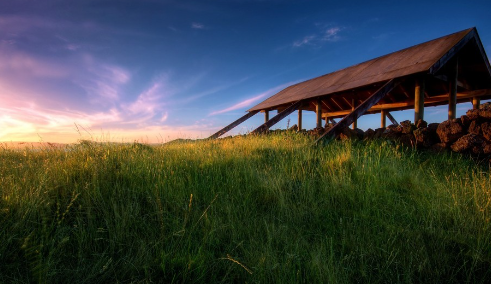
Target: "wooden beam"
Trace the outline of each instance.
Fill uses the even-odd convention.
[[[449,78],[449,84],[448,115],[448,119],[455,119],[456,117],[457,92],[457,88],[458,68],[458,58],[456,58],[455,62],[454,62],[450,71]]]
[[[347,115],[341,120],[333,127],[316,140],[315,144],[316,143],[325,138],[332,138],[337,136],[343,128],[349,126],[356,119],[367,112],[367,111],[384,97],[388,93],[396,86],[400,83],[399,80],[401,79],[392,79],[386,83],[372,95],[362,103],[356,107],[354,111]]]
[[[352,128],[353,130],[357,128],[357,119],[354,119],[354,120],[352,124]],[[352,109],[350,110],[354,111],[355,109],[355,104],[356,106],[355,99],[352,99],[352,105],[351,103]]]
[[[381,113],[381,123],[380,127],[382,128],[386,128],[386,113],[389,111],[385,110],[382,110]]]
[[[230,124],[217,132],[209,137],[208,139],[215,139],[219,137],[232,129],[241,123],[253,116],[257,113],[259,112],[259,110],[255,110],[255,111],[248,112],[248,113]]]
[[[378,104],[372,107],[367,113],[379,113],[382,109],[391,110],[399,110],[410,109],[414,107],[414,101],[408,101],[404,102],[387,104]],[[457,93],[457,103],[467,102],[474,97],[478,97],[479,98],[484,97],[487,99],[491,99],[491,89],[482,89],[480,90],[468,91]],[[448,94],[444,95],[435,96],[425,99],[425,107],[429,106],[446,105],[448,102]],[[333,112],[327,113],[322,116],[325,118],[333,117],[334,118],[339,117],[343,117],[351,112],[348,110],[342,110],[344,111]]]
[[[317,100],[316,109],[316,127],[322,127],[322,106],[321,99],[318,98]]]
[[[391,112],[386,111],[386,115],[392,123],[392,124],[399,125],[399,124],[395,118],[389,113]]]
[[[429,72],[430,73],[434,75],[436,75],[440,69],[456,56],[459,51],[472,39],[477,37],[477,33],[475,28],[468,33],[456,44],[445,54],[432,66],[430,67]],[[486,62],[487,66],[489,66],[489,62]],[[456,79],[455,82],[453,83],[456,83]]]
[[[265,116],[265,124],[269,119],[269,110],[265,110],[264,112]]]
[[[478,97],[473,97],[472,100],[473,109],[479,109],[480,105],[480,98]]]
[[[471,85],[466,82],[468,81],[465,81],[457,80],[457,86],[463,89],[470,90],[474,89]]]
[[[480,90],[467,91],[461,92],[457,94],[458,99],[463,98],[479,97],[486,96],[491,96],[491,89],[478,89]]]
[[[266,131],[275,124],[277,123],[284,118],[289,115],[300,107],[302,103],[302,101],[298,101],[296,102],[277,114],[277,115],[272,118],[265,123],[260,126],[250,133],[253,134],[258,134],[262,133]]]
[[[457,86],[464,89],[471,90],[473,89],[472,86],[465,81],[457,80]],[[438,79],[444,82],[449,82],[449,77],[445,75],[436,75],[438,76],[434,76],[434,78]]]
[[[418,78],[415,80],[414,109],[414,123],[415,123],[420,119],[424,119],[424,104],[425,96],[424,98],[425,88],[425,82],[424,78],[420,77],[422,78]]]
[[[472,32],[473,33],[475,34],[474,38],[480,52],[482,59],[483,57],[483,62],[485,65],[489,75],[491,78],[491,65],[490,61],[487,56],[481,41],[476,29],[475,27]]]
[[[302,109],[298,109],[298,122],[297,127],[298,125],[298,131],[301,131],[302,129]]]

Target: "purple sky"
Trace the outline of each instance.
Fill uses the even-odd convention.
[[[243,115],[246,110],[289,85],[318,76],[432,39],[475,26],[487,51],[491,50],[491,1],[361,1],[227,0],[191,1],[147,0],[132,1],[122,0],[42,0],[0,0],[0,141],[29,141],[70,142],[90,138],[102,141],[120,141],[163,142],[177,138],[204,138]],[[252,130],[263,122],[263,116],[259,114],[236,128],[231,134],[242,133]],[[446,107],[425,109],[425,119],[430,122],[446,120]],[[359,119],[358,126],[364,129],[379,127],[379,115],[370,115]],[[315,127],[314,113],[305,113],[304,128]],[[392,112],[397,120],[412,119],[412,111]],[[296,124],[296,113],[292,113],[290,121],[286,119],[274,127]],[[459,116],[471,106],[464,104],[458,106]]]

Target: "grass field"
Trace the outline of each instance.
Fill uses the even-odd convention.
[[[385,141],[357,142],[332,142],[326,145],[312,146],[313,138],[292,133],[261,136],[245,136],[209,141],[171,143],[155,147],[139,144],[97,144],[85,141],[65,148],[21,149],[0,148],[0,283],[231,283],[409,283],[416,282],[439,283],[489,283],[491,279],[491,181],[488,165],[479,165],[465,157],[451,153],[437,154],[406,149]]]

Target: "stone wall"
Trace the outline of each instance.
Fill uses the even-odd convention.
[[[359,129],[353,130],[345,128],[339,136],[338,139],[372,139],[383,138],[398,141],[407,146],[414,147],[432,149],[438,151],[448,150],[460,153],[469,153],[478,156],[482,156],[491,157],[491,103],[482,104],[479,109],[472,109],[467,111],[467,113],[459,118],[445,121],[441,123],[428,123],[423,120],[419,120],[415,125],[408,121],[404,121],[397,125],[390,125],[386,128],[370,129],[363,131]],[[317,128],[306,132],[314,135],[320,135],[333,126],[329,124],[324,128]]]

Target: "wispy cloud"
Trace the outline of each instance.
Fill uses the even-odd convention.
[[[123,88],[132,81],[132,74],[124,68],[86,54],[74,54],[67,58],[60,58],[43,59],[36,55],[19,52],[0,47],[0,141],[20,141],[38,141],[40,136],[46,141],[74,142],[78,139],[74,124],[80,125],[87,129],[103,130],[135,139],[137,135],[143,134],[143,129],[160,129],[161,134],[167,137],[174,137],[180,133],[189,137],[202,132],[204,128],[182,130],[182,127],[165,127],[161,125],[172,116],[164,107],[165,95],[172,94],[173,90],[168,85],[168,77],[162,76],[148,84],[140,93],[133,96]],[[61,84],[66,84],[67,89],[57,89],[52,87]],[[72,88],[79,89],[74,93]]]
[[[221,85],[218,85],[210,89],[192,95],[183,99],[181,99],[175,103],[184,104],[190,103],[204,97],[214,94],[232,87],[242,83],[250,79],[250,75],[240,79],[236,81],[225,83]]]
[[[374,39],[377,40],[386,40],[390,38],[391,36],[395,34],[395,32],[385,32],[387,33],[382,33],[371,37]]]
[[[125,68],[103,62],[92,57],[91,55],[85,54],[80,63],[82,68],[73,81],[84,89],[93,104],[112,105],[120,99],[122,89],[124,85],[130,81],[132,75]]]
[[[194,22],[191,24],[191,28],[196,29],[201,29],[199,30],[205,29],[205,25],[201,23]]]
[[[112,122],[117,122],[122,120],[121,113],[115,110],[99,113],[91,114],[80,112],[66,111],[62,112],[33,106],[26,108],[0,108],[0,141],[13,141],[36,142],[41,141],[65,143],[72,143],[76,142],[80,139],[91,139],[103,141],[127,142],[138,141],[150,143],[164,142],[178,138],[189,138],[193,139],[208,136],[214,129],[208,125],[197,122],[194,124],[185,126],[151,125],[129,128],[125,125],[117,124],[110,126]],[[163,115],[162,120],[167,119],[167,114]]]
[[[283,84],[270,89],[260,94],[258,94],[244,100],[224,109],[219,110],[211,112],[209,115],[211,116],[225,113],[236,110],[245,108],[250,106],[254,103],[258,101],[263,98],[268,97],[274,94],[292,84],[290,81],[289,83]]]
[[[69,68],[55,62],[46,60],[41,58],[37,58],[26,53],[11,50],[4,48],[0,48],[0,72],[6,72],[12,74],[14,73],[25,77],[32,76],[44,78],[63,78],[67,76],[70,71]]]
[[[302,40],[296,41],[293,44],[294,47],[298,47],[309,44],[315,39],[316,39],[316,37],[315,35],[311,35],[303,38]]]
[[[173,91],[168,86],[168,76],[162,76],[150,85],[151,86],[139,94],[135,101],[129,103],[125,103],[120,106],[125,115],[125,124],[150,125],[165,122],[169,116],[168,112],[164,108],[166,104],[164,100],[168,97],[173,95]]]
[[[338,35],[341,30],[341,28],[339,27],[334,27],[326,30],[322,38],[323,41],[327,41],[332,42],[338,41],[340,39],[339,35]]]
[[[147,82],[141,79],[137,80],[139,74],[112,60],[117,57],[105,58],[97,55],[98,51],[105,48],[102,44],[73,41],[74,34],[89,34],[97,39],[99,35],[110,35],[121,31],[116,28],[109,30],[95,23],[77,23],[43,18],[35,16],[29,17],[0,16],[0,141],[39,141],[40,137],[45,141],[74,142],[81,138],[73,125],[79,125],[92,132],[102,131],[111,133],[113,138],[119,137],[128,140],[139,140],[151,133],[169,139],[180,137],[189,138],[196,138],[200,135],[209,135],[208,130],[211,126],[194,121],[176,123],[176,116],[169,104],[169,98],[178,94],[183,94],[202,79],[203,75],[187,76],[185,83],[178,84],[168,76],[161,76]],[[196,99],[218,91],[227,86],[220,86],[215,89],[197,94],[191,99]],[[193,22],[192,29],[208,29],[205,25]],[[40,41],[37,52],[33,52],[32,45]],[[149,137],[152,143],[156,138]]]
[[[264,97],[265,97],[265,94],[261,94],[254,97],[247,99],[236,104],[230,107],[210,113],[210,115],[215,115],[224,113],[247,107],[251,105],[255,102]]]
[[[18,138],[25,138],[30,135],[32,140],[34,135],[44,136],[42,135],[56,132],[60,134],[56,141],[63,140],[63,133],[68,134],[72,133],[75,134],[74,127],[74,123],[89,127],[93,126],[97,126],[115,121],[120,120],[119,113],[113,109],[106,112],[99,112],[90,115],[79,111],[71,110],[65,110],[63,111],[44,108],[32,103],[26,104],[19,103],[17,106],[10,106],[7,108],[0,108],[1,115],[0,118],[0,140],[15,140]]]
[[[167,121],[168,117],[168,113],[167,110],[164,114],[163,112],[162,118],[161,116],[160,122],[162,122],[162,123],[166,121]]]
[[[128,111],[132,114],[142,114],[146,113],[149,114],[153,114],[156,108],[160,106],[159,100],[161,97],[159,91],[161,87],[161,83],[154,83],[148,90],[146,90],[139,95],[135,101],[125,106],[124,109]]]
[[[14,141],[37,142],[41,140],[50,142],[73,143],[80,139],[93,139],[107,141],[131,142],[136,140],[149,143],[162,142],[178,138],[200,138],[208,135],[215,129],[211,126],[198,121],[193,124],[182,126],[174,126],[162,124],[171,116],[164,110],[154,121],[146,115],[134,115],[124,107],[92,112],[69,109],[62,110],[46,108],[35,103],[16,100],[0,100],[0,141]],[[130,106],[136,111],[145,110],[147,105],[144,99],[152,96],[150,91],[143,94]],[[155,109],[150,112],[156,114]],[[76,130],[78,125],[80,129]]]
[[[326,42],[336,42],[341,39],[340,32],[344,29],[339,26],[334,26],[336,27],[322,25],[318,25],[319,31],[314,34],[309,35],[304,37],[303,39],[299,40],[293,42],[292,46],[296,48],[304,46],[309,46],[318,47],[322,45]]]
[[[1,30],[0,34],[7,33],[11,35],[15,35],[24,32],[28,30],[37,29],[59,29],[64,26],[57,25],[54,21],[40,17],[36,16],[27,17],[23,16],[10,16],[2,15],[0,18],[0,30]]]

